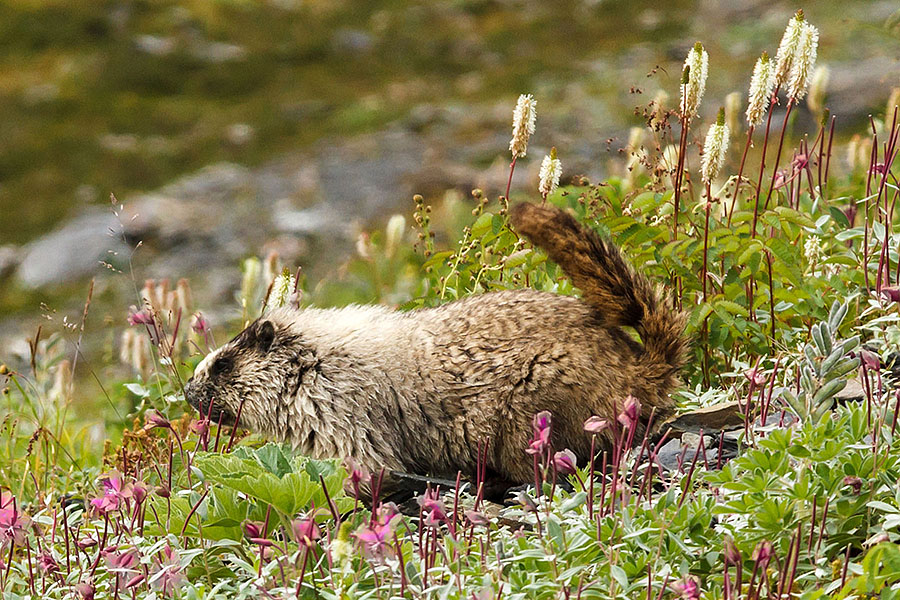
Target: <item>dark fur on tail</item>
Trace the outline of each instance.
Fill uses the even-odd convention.
[[[602,239],[595,231],[581,225],[569,214],[549,205],[541,206],[521,202],[512,208],[510,214],[513,227],[537,246],[545,250],[550,258],[560,266],[576,287],[582,290],[584,300],[595,308],[608,326],[632,326],[641,336],[645,352],[642,362],[654,373],[646,374],[667,379],[673,376],[684,362],[686,343],[684,338],[685,316],[667,307],[659,290],[625,261],[618,248]]]

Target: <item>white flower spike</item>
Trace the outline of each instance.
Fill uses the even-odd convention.
[[[509,146],[513,159],[526,156],[528,140],[535,130],[536,114],[536,101],[531,94],[523,94],[519,96],[513,115],[512,139]]]

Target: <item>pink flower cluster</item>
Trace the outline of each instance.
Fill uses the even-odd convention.
[[[113,471],[102,476],[100,480],[103,492],[100,496],[91,500],[90,505],[100,513],[105,514],[116,511],[129,506],[132,499],[139,504],[143,501],[148,492],[147,488],[141,481],[127,482],[122,474],[117,471]]]

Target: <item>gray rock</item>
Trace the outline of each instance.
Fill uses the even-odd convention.
[[[106,268],[101,263],[120,264],[127,248],[115,232],[121,229],[113,215],[108,213],[90,213],[73,219],[61,228],[27,245],[23,250],[23,257],[15,276],[24,287],[37,288],[51,284],[58,284],[77,280],[98,273]]]
[[[685,449],[679,439],[671,439],[657,452],[657,459],[660,465],[667,471],[673,471],[678,469],[682,456],[686,454]]]

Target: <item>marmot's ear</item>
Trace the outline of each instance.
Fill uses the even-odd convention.
[[[273,323],[267,320],[262,320],[257,323],[255,334],[256,347],[262,352],[267,352],[270,348],[274,340],[275,335],[275,331]]]

